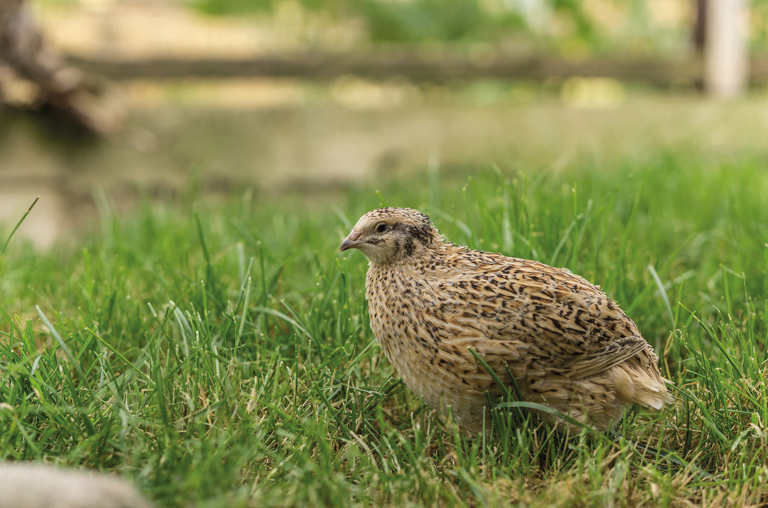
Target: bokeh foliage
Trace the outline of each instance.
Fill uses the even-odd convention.
[[[641,0],[594,0],[586,2],[577,0],[288,0],[309,12],[323,13],[337,20],[350,19],[362,20],[367,28],[367,37],[374,43],[390,42],[407,43],[454,43],[458,42],[513,43],[523,38],[547,48],[560,50],[578,56],[586,52],[625,49],[656,52],[669,50],[672,45],[677,51],[688,45],[694,17],[693,3],[686,0],[664,0],[649,3]],[[191,5],[205,13],[216,15],[271,14],[285,4],[287,0],[193,0]]]

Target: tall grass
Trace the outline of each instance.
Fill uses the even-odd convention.
[[[768,255],[768,174],[759,160],[709,161],[682,151],[656,154],[650,166],[638,167],[631,161],[597,173],[587,161],[572,161],[566,170],[515,171],[502,167],[443,170],[389,183],[342,194],[315,197],[309,206],[302,195],[233,199],[225,206],[211,207],[202,199],[162,205],[147,202],[133,214],[117,219],[103,206],[101,228],[82,243],[41,254],[15,240],[0,260],[0,460],[38,460],[114,472],[132,479],[161,506],[309,506],[408,505],[465,506],[512,504],[536,506],[660,504],[664,506],[757,504],[764,501],[768,476],[768,396],[765,389]],[[430,214],[450,241],[566,267],[600,285],[626,310],[662,357],[662,373],[673,382],[677,405],[660,414],[631,410],[616,430],[628,440],[589,433],[564,437],[538,425],[507,401],[489,413],[494,431],[474,439],[421,403],[396,377],[370,332],[364,292],[365,261],[361,255],[338,255],[338,244],[361,214],[381,204],[416,207]],[[644,449],[638,442],[650,443],[659,453]]]

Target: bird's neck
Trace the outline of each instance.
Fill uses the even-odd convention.
[[[432,289],[435,276],[435,267],[420,260],[416,262],[404,262],[381,265],[370,264],[366,279],[366,298],[370,301],[374,299],[388,299],[393,298],[400,299],[405,298],[404,303],[415,302],[427,296]]]

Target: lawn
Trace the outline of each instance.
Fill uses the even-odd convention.
[[[768,278],[768,173],[759,153],[711,157],[680,147],[606,165],[583,156],[555,167],[517,167],[514,163],[425,171],[408,178],[311,196],[248,191],[216,205],[198,195],[193,185],[172,203],[147,202],[128,216],[116,217],[105,203],[91,234],[41,254],[14,237],[0,260],[0,459],[41,461],[112,472],[130,479],[159,506],[462,506],[521,505],[525,506],[756,505],[768,499],[768,395],[765,388]],[[449,241],[569,268],[600,286],[623,307],[660,355],[662,373],[674,382],[675,406],[660,413],[631,410],[616,430],[620,437],[589,432],[564,438],[515,410],[495,409],[493,432],[474,439],[424,405],[397,379],[370,331],[363,288],[367,263],[358,252],[338,254],[338,245],[361,214],[382,204],[416,207],[430,214]],[[644,451],[640,443],[650,443],[658,452]]]

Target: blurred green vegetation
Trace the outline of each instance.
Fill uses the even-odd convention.
[[[676,56],[681,58],[690,57],[694,52],[693,36],[698,0],[168,0],[207,15],[270,19],[279,17],[281,12],[301,12],[299,19],[291,19],[292,24],[312,25],[311,31],[337,26],[361,24],[364,28],[361,41],[370,44],[438,45],[446,44],[455,46],[481,44],[508,51],[535,50],[574,60],[595,56],[624,54],[649,58]],[[760,52],[768,48],[768,0],[753,0],[749,5],[749,15],[746,23],[752,49]],[[33,0],[35,6],[91,9],[94,3],[87,0]],[[107,0],[103,5],[112,6],[122,0]]]
[[[310,12],[327,12],[337,19],[349,16],[359,16],[365,20],[372,40],[379,42],[410,42],[480,40],[499,35],[503,30],[520,30],[525,28],[525,20],[513,10],[493,15],[483,8],[479,0],[454,0],[447,2],[439,0],[413,0],[405,2],[390,2],[379,0],[299,0],[299,5]],[[193,4],[203,12],[215,15],[229,15],[247,13],[269,13],[280,7],[281,0],[199,0]]]
[[[368,39],[374,43],[478,43],[503,44],[525,38],[541,46],[561,51],[567,56],[578,58],[592,52],[623,50],[655,53],[672,50],[682,51],[689,46],[695,11],[694,3],[687,0],[659,0],[648,2],[641,0],[452,0],[286,0],[192,0],[191,5],[204,13],[216,15],[273,14],[287,4],[297,5],[308,14],[321,13],[336,20],[358,19],[364,22]]]

